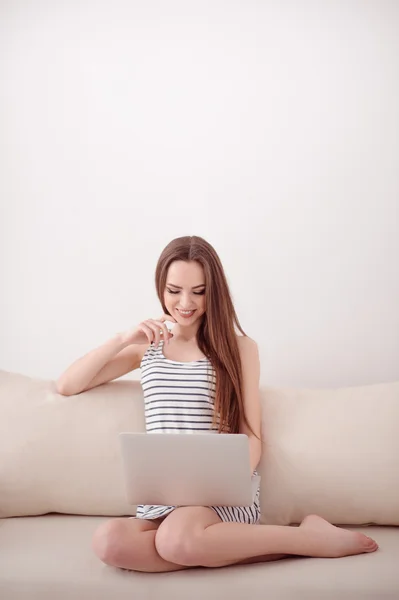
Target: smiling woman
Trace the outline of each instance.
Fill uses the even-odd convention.
[[[162,252],[156,268],[155,279],[157,292],[164,314],[158,319],[148,319],[129,331],[119,334],[77,361],[60,377],[57,386],[60,394],[75,394],[121,376],[140,366],[145,405],[146,429],[148,433],[197,433],[203,431],[232,434],[243,433],[249,437],[251,472],[255,472],[261,453],[261,419],[259,393],[259,357],[256,343],[245,335],[236,315],[223,267],[214,248],[201,237],[192,236],[175,239]],[[280,559],[287,554],[324,557],[336,557],[375,551],[378,545],[366,536],[336,528],[317,516],[308,516],[298,528],[260,525],[259,489],[255,501],[250,507],[210,507],[138,506],[136,519],[114,519],[101,525],[95,533],[93,544],[94,551],[103,562],[123,568],[141,571],[173,571],[195,566],[219,567],[230,564]],[[172,332],[166,327],[166,321],[173,324]]]
[[[249,430],[253,429],[249,423],[243,405],[242,378],[242,368],[237,331],[245,336],[236,314],[222,264],[214,248],[200,237],[193,236],[174,239],[163,251],[158,262],[155,275],[156,287],[164,312],[175,318],[186,340],[191,339],[205,357],[209,359],[215,371],[216,376],[215,415],[219,416],[220,430],[238,434],[243,421]]]
[[[203,268],[197,262],[193,261],[188,262],[179,260],[172,263],[169,268],[167,281],[165,286],[164,301],[167,312],[177,319],[182,318],[188,320],[195,316],[196,321],[205,313],[205,285]]]

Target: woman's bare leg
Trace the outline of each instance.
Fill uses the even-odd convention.
[[[182,570],[192,567],[192,565],[181,565],[162,559],[155,548],[155,537],[162,520],[148,520],[125,518],[114,518],[100,525],[93,536],[93,550],[103,563],[115,567],[144,572],[166,572]],[[217,566],[225,566],[238,562],[244,564],[256,562],[263,562],[281,559],[284,555],[267,555],[240,561],[227,562]],[[212,510],[208,522],[221,523],[220,519]]]
[[[210,508],[195,507],[177,509],[163,520],[148,520],[121,518],[111,520],[101,525],[94,534],[93,548],[98,557],[107,564],[121,568],[145,572],[157,572],[176,571],[196,566],[221,567],[236,564],[244,564],[279,560],[290,555],[336,557],[375,551],[379,546],[374,541],[363,535],[334,527],[319,517],[313,516],[307,517],[299,528],[261,525],[248,525],[236,523],[222,523],[219,517]]]
[[[195,566],[218,567],[245,561],[256,557],[260,560],[265,560],[265,555],[281,557],[281,555],[291,555],[315,557],[340,557],[376,551],[378,546],[375,541],[362,534],[335,527],[320,517],[308,516],[299,527],[259,525],[251,525],[236,523],[222,523],[211,509],[202,507],[186,507],[177,509],[160,524],[155,536],[155,546],[159,555],[166,561],[187,566]]]
[[[120,568],[146,572],[160,572],[175,571],[187,568],[187,567],[169,562],[161,558],[155,549],[155,535],[162,520],[146,520],[131,518],[115,518],[101,524],[95,532],[93,539],[93,549],[96,555],[106,564]]]

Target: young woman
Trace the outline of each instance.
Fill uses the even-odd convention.
[[[261,416],[259,396],[259,357],[256,343],[245,335],[237,318],[222,265],[213,247],[202,238],[193,236],[174,239],[164,250],[159,259],[155,275],[157,292],[164,313],[162,317],[145,321],[131,331],[117,335],[70,366],[57,382],[58,392],[65,395],[76,394],[117,378],[140,367],[145,406],[147,432],[192,432],[210,430],[219,433],[244,433],[249,436],[251,471],[255,472],[261,453]],[[288,555],[319,557],[339,557],[375,551],[378,547],[376,542],[362,534],[335,527],[318,516],[310,515],[298,527],[259,525],[259,497],[251,507],[189,507],[139,506],[136,518],[114,518],[101,525],[94,534],[93,550],[104,563],[118,567],[145,572],[165,572],[198,566],[219,567],[232,564],[276,560]],[[165,322],[174,323],[171,333]]]

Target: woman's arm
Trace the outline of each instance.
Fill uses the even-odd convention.
[[[56,383],[57,392],[66,396],[77,394],[122,376],[140,366],[141,356],[145,350],[145,346],[129,345],[124,339],[122,334],[118,334],[99,347],[93,350],[77,360],[62,374]]]
[[[162,338],[166,343],[173,335],[165,325],[165,321],[176,321],[168,315],[162,315],[158,320],[149,319],[141,323],[135,328],[124,333],[120,333],[101,346],[95,349],[76,361],[61,375],[56,384],[57,393],[68,396],[77,394],[122,376],[139,367],[143,356],[149,345],[154,341],[156,348]]]
[[[250,338],[246,337],[238,337],[238,342],[241,358],[243,386],[243,397],[245,414],[253,432],[251,432],[247,425],[242,421],[240,429],[240,433],[246,434],[249,438],[250,453],[251,473],[254,472],[260,460],[261,454],[261,410],[259,389],[260,373],[260,368],[258,348],[256,342]]]

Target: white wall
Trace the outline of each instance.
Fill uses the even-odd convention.
[[[1,227],[0,368],[41,377],[56,377],[71,361],[117,332],[159,312],[153,281],[155,263],[164,245],[177,235],[198,234],[212,242],[222,257],[244,329],[260,343],[263,382],[274,385],[331,386],[399,380],[399,228],[399,3],[392,1],[302,1],[211,0],[207,2],[136,0],[57,2],[6,0],[0,3],[1,125],[0,163]]]

